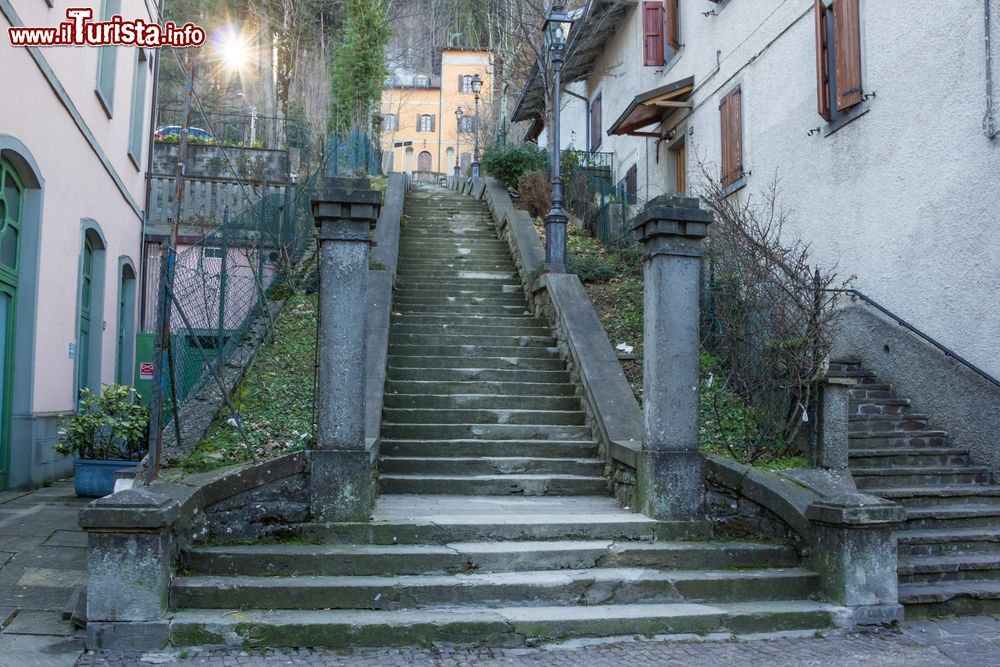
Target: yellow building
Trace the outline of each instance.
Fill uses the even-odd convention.
[[[394,171],[408,173],[419,179],[431,180],[438,175],[453,175],[457,151],[464,175],[469,172],[473,155],[475,100],[471,85],[472,78],[478,74],[484,82],[480,95],[480,138],[487,136],[485,129],[490,115],[488,101],[493,84],[490,51],[449,48],[442,51],[440,74],[420,73],[393,76],[387,79],[382,99],[383,126],[382,130],[383,166],[386,172]],[[460,134],[456,112],[460,106],[464,112]]]

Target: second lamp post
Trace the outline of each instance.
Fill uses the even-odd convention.
[[[560,115],[561,74],[564,59],[564,53],[571,24],[571,18],[565,13],[563,4],[554,4],[551,13],[546,20],[544,27],[544,40],[551,54],[554,84],[552,108],[552,131],[553,135],[551,164],[552,174],[551,208],[545,217],[545,269],[551,273],[566,273],[567,226],[568,216],[562,206],[561,158]]]
[[[474,146],[472,168],[472,176],[476,178],[480,177],[479,131],[479,108],[480,92],[482,88],[483,81],[479,74],[475,74],[471,81],[472,92],[474,93],[475,99],[474,136]]]

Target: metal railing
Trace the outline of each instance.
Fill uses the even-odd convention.
[[[995,386],[1000,387],[1000,380],[974,364],[883,306],[870,297],[855,289],[843,288],[834,289],[830,288],[822,291],[833,293],[840,293],[849,295],[860,300],[889,318],[894,320],[897,324],[940,351],[947,357],[956,361]]]

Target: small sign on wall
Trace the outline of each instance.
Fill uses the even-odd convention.
[[[152,380],[154,372],[154,364],[151,362],[141,362],[139,365],[139,380]]]

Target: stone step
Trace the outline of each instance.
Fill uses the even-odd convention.
[[[545,541],[495,541],[440,544],[339,545],[264,544],[198,547],[188,550],[183,557],[185,570],[192,574],[226,576],[315,576],[332,575],[365,576],[388,574],[402,575],[507,572],[522,570],[555,570],[612,567],[647,568],[682,570],[712,569],[793,568],[799,563],[795,549],[782,545],[733,542],[617,542],[609,540],[549,540]]]
[[[593,458],[586,459],[527,457],[473,457],[469,456],[451,457],[411,457],[383,456],[380,460],[380,472],[389,475],[435,475],[452,476],[537,475],[567,475],[593,477],[600,477],[603,473],[604,462]]]
[[[439,276],[448,275],[458,277],[459,274],[468,272],[486,274],[503,274],[503,277],[512,276],[516,270],[512,261],[508,259],[495,261],[478,258],[473,258],[466,261],[454,260],[444,260],[417,262],[410,262],[402,265],[398,272],[399,276],[404,277],[412,275],[435,275]]]
[[[423,408],[385,408],[382,416],[387,422],[397,424],[445,424],[478,425],[582,425],[586,423],[585,414],[579,409],[565,411],[551,410],[509,409],[461,409]]]
[[[967,616],[984,616],[1000,614],[1000,581],[992,581],[965,581],[943,582],[932,584],[907,584],[899,586],[899,601],[906,606],[906,620],[956,615]]]
[[[403,327],[424,325],[452,327],[456,326],[471,327],[480,327],[486,329],[505,330],[510,328],[525,327],[531,327],[549,330],[546,322],[540,318],[522,313],[515,315],[493,315],[483,316],[472,314],[423,314],[415,313],[407,314],[394,312],[392,318],[392,326],[397,325]]]
[[[599,540],[645,542],[706,539],[711,532],[706,521],[663,522],[625,510],[609,495],[605,493],[599,496],[557,496],[537,497],[433,495],[420,496],[384,494],[379,497],[373,518],[370,522],[307,524],[302,526],[298,537],[307,542],[345,544],[447,544],[457,542],[558,540]]]
[[[397,285],[394,291],[394,297],[402,297],[421,298],[425,297],[442,298],[453,296],[471,297],[514,296],[524,297],[523,288],[519,282],[488,282],[476,284],[470,284],[463,282],[455,283],[407,283]]]
[[[1000,505],[969,503],[952,506],[936,507],[917,507],[907,508],[907,518],[906,529],[911,530],[952,529],[966,529],[986,527],[995,527],[1000,525]]]
[[[897,502],[909,508],[953,506],[975,504],[981,505],[992,504],[1000,504],[1000,486],[983,484],[966,484],[964,485],[949,485],[926,487],[904,487],[879,489],[877,495]]]
[[[486,394],[501,396],[574,396],[578,393],[576,385],[566,382],[556,383],[534,382],[478,381],[415,381],[389,380],[386,384],[386,394],[458,395]]]
[[[399,424],[384,422],[381,436],[388,438],[417,439],[449,439],[522,440],[530,439],[541,440],[592,440],[591,427],[582,425],[488,424]]]
[[[863,385],[861,387],[850,390],[850,395],[853,400],[869,400],[890,399],[897,398],[895,393],[891,385],[882,383]]]
[[[934,449],[948,448],[949,436],[946,431],[912,431],[905,433],[849,433],[849,446],[852,451],[859,449],[884,449],[888,448],[919,449],[929,448]]]
[[[862,468],[852,469],[852,475],[859,489],[901,488],[918,487],[937,487],[949,485],[974,484],[980,483],[985,484],[991,481],[990,469],[979,467],[956,467],[928,467],[906,468],[899,467],[881,468]]]
[[[634,568],[593,568],[559,571],[529,571],[440,575],[256,577],[248,576],[204,576],[180,577],[171,587],[171,603],[174,608],[227,609],[275,609],[410,610],[416,608],[432,611],[437,607],[474,606],[497,607],[515,604],[523,607],[636,604],[659,604],[682,602],[738,602],[805,598],[817,591],[818,575],[798,568],[731,571],[691,570],[664,571]]]
[[[572,638],[719,633],[734,635],[768,632],[834,628],[845,609],[813,601],[771,601],[711,604],[676,603],[653,605],[611,605],[491,608],[468,606],[442,610],[380,611],[356,611],[182,610],[171,615],[168,625],[169,640],[174,646],[223,644],[236,641],[248,648],[279,646],[351,648],[370,646],[400,646],[465,643],[480,646],[523,646],[528,641],[563,640]]]
[[[874,372],[864,369],[836,370],[831,367],[827,373],[827,377],[834,378],[844,378],[856,380],[859,384],[863,385],[874,384],[878,383],[878,379]]]
[[[405,345],[390,343],[389,354],[404,357],[424,356],[443,357],[477,357],[510,358],[514,357],[543,359],[550,358],[561,359],[559,348],[539,345],[527,346],[519,346],[509,345],[505,346],[468,344],[464,345]]]
[[[881,399],[874,399],[852,400],[849,403],[849,413],[853,415],[876,415],[903,414],[907,413],[910,407],[910,401],[907,399],[895,399],[883,398]]]
[[[509,250],[504,243],[488,246],[481,243],[477,244],[468,244],[459,242],[452,245],[443,245],[439,244],[434,247],[427,245],[402,244],[399,256],[400,265],[417,265],[432,264],[436,262],[468,262],[483,261],[512,263],[512,258]]]
[[[431,315],[486,316],[515,317],[526,316],[533,317],[534,313],[528,310],[526,305],[522,303],[507,305],[460,305],[438,304],[423,305],[417,304],[394,304],[392,310],[394,314]]]
[[[516,283],[518,277],[513,270],[486,270],[464,269],[436,269],[406,270],[401,267],[397,273],[400,280],[413,283],[441,282],[448,283],[456,282],[461,283],[470,282],[477,284],[488,282],[496,284],[507,284]]]
[[[468,456],[475,457],[531,457],[566,458],[595,458],[599,450],[595,442],[580,440],[559,441],[555,440],[540,441],[536,440],[424,440],[390,439],[385,438],[381,440],[380,450],[383,455],[393,456],[446,457]]]
[[[407,293],[403,294],[398,292],[394,296],[393,307],[412,306],[434,306],[438,305],[453,306],[478,306],[482,305],[505,306],[515,306],[526,307],[526,302],[523,294],[514,294],[492,293],[476,295],[469,295],[449,296],[438,294],[433,295],[424,293],[418,294]]]
[[[516,348],[524,351],[540,347],[549,350],[557,350],[555,339],[548,335],[503,336],[470,334],[398,334],[390,331],[390,346],[414,346],[434,348],[467,348],[471,349],[482,348]]]
[[[1000,554],[992,553],[971,554],[920,556],[909,556],[899,559],[898,570],[900,584],[927,583],[967,580],[1000,580]]]
[[[430,495],[527,496],[551,496],[568,495],[587,496],[610,493],[608,480],[602,476],[550,474],[455,475],[383,474],[379,478],[382,493],[414,495]]]
[[[397,322],[393,322],[390,330],[394,336],[407,334],[430,335],[443,342],[446,336],[469,336],[463,343],[469,343],[480,340],[484,337],[489,336],[493,337],[518,338],[538,337],[543,338],[551,336],[551,330],[546,326],[538,324],[526,324],[507,326],[492,326],[480,324],[412,324]]]
[[[414,368],[435,369],[492,369],[525,370],[560,371],[565,370],[566,364],[561,358],[527,357],[514,356],[506,357],[460,356],[449,357],[428,355],[424,356],[403,356],[391,354],[388,357],[388,367],[398,369]]]
[[[564,383],[569,382],[569,373],[564,370],[544,370],[477,368],[396,368],[390,366],[387,370],[387,380],[414,380],[458,382],[479,380],[509,382],[549,383]]]
[[[966,466],[970,465],[969,450],[956,448],[943,448],[937,449],[929,448],[909,451],[898,448],[890,449],[852,449],[849,454],[851,469],[871,467],[877,468],[890,466],[911,467]]]
[[[926,431],[929,419],[926,415],[918,414],[905,414],[901,415],[849,415],[849,426],[851,433],[869,433]]]
[[[899,557],[910,556],[955,555],[981,553],[1000,554],[1000,526],[974,529],[913,530],[905,529],[897,531]]]
[[[508,410],[577,411],[582,410],[580,398],[573,396],[529,395],[518,396],[483,394],[458,394],[444,395],[422,394],[400,394],[386,393],[384,400],[385,408],[408,409],[481,409]]]

